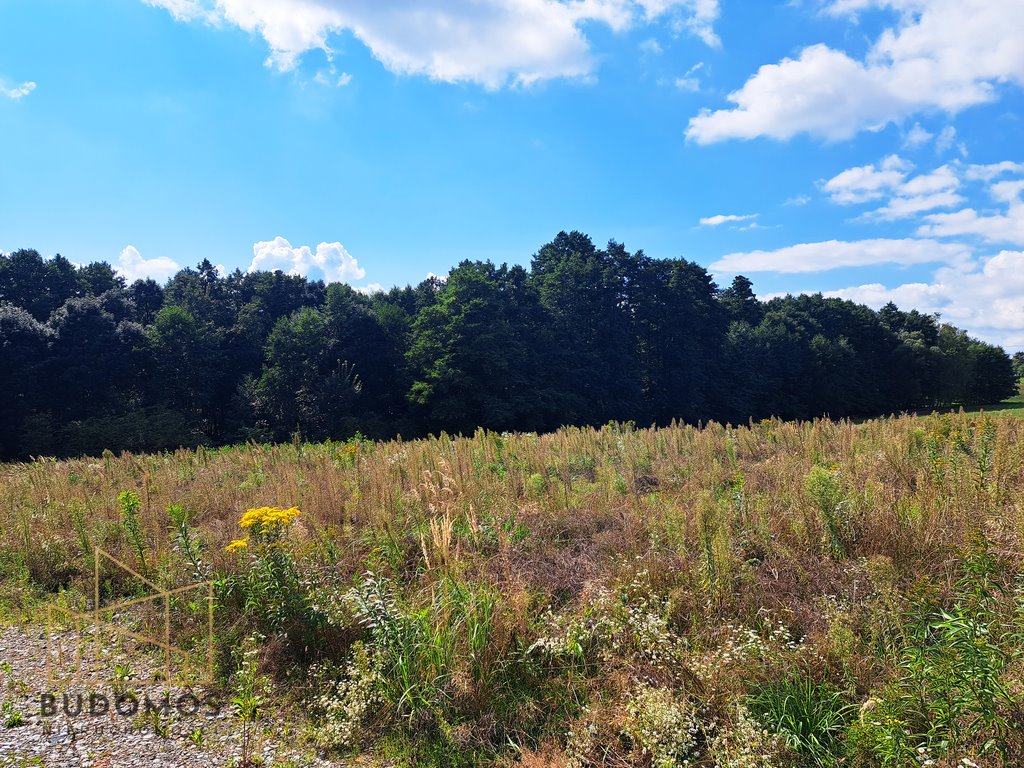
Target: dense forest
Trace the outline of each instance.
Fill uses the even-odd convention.
[[[277,271],[221,274],[207,261],[178,273],[163,287],[151,279],[126,282],[106,262],[77,266],[59,255],[47,260],[31,249],[0,256],[0,459],[244,442],[344,438],[359,432],[371,437],[494,430],[550,430],[560,425],[634,421],[641,424],[719,420],[736,423],[766,417],[860,416],[920,408],[999,401],[1015,391],[1014,364],[1002,349],[973,339],[935,317],[887,305],[880,311],[839,299],[806,294],[759,302],[745,276],[721,290],[703,267],[683,259],[655,260],[613,241],[601,250],[585,234],[562,232],[533,256],[530,268],[464,260],[446,278],[366,296],[343,284],[326,284]]]

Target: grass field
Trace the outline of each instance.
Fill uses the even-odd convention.
[[[1024,416],[1024,396],[1019,396],[1001,402],[984,406],[974,407],[966,410],[967,413],[976,414],[984,412],[994,415],[1003,415]]]
[[[7,622],[37,622],[46,604],[88,608],[96,545],[167,587],[206,577],[215,579],[218,686],[233,692],[265,679],[312,748],[406,765],[645,766],[987,766],[1024,764],[1024,589],[1024,421],[985,411],[857,422],[764,423],[742,428],[566,429],[550,435],[479,433],[469,438],[263,446],[17,464],[0,467],[3,536],[0,540],[0,613]],[[131,595],[131,587],[105,573],[104,592]],[[185,619],[174,630],[183,637],[200,632]],[[997,414],[1024,411],[1019,400]]]

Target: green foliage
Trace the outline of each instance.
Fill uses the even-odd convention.
[[[1010,713],[1018,711],[1018,702],[1004,675],[1010,664],[1021,656],[1020,635],[1000,604],[1005,597],[1001,576],[1002,564],[991,552],[984,538],[979,536],[966,560],[952,605],[945,607],[927,598],[914,605],[908,635],[898,660],[898,677],[878,694],[877,704],[856,733],[858,746],[879,758],[884,766],[906,766],[923,755],[934,758],[948,754],[966,740],[972,743],[982,742],[982,751],[1006,756],[1007,740],[1014,726]]]
[[[833,556],[840,559],[846,556],[850,529],[847,508],[849,503],[839,470],[815,465],[806,479],[806,491],[820,514],[825,527],[828,546]]]
[[[170,528],[173,539],[181,555],[188,563],[191,570],[192,578],[197,581],[203,579],[206,569],[202,561],[203,544],[191,525],[191,514],[182,504],[173,504],[166,509],[170,522]]]
[[[13,728],[25,725],[26,721],[23,714],[18,710],[13,701],[6,701],[0,708],[0,721],[4,728]]]
[[[276,508],[260,508],[248,511],[242,520],[249,537],[233,542],[228,549],[238,555],[239,569],[216,578],[214,586],[220,602],[245,616],[253,628],[262,633],[282,636],[291,642],[294,651],[304,654],[317,646],[320,638],[319,631],[326,623],[327,617],[314,602],[312,593],[304,583],[289,542],[290,510],[285,511],[286,517],[277,519],[271,514],[259,519],[259,512],[282,512]]]
[[[759,301],[743,275],[721,291],[703,267],[681,259],[653,259],[613,241],[600,249],[582,232],[562,232],[536,252],[529,269],[470,260],[453,267],[448,277],[366,297],[344,284],[325,285],[302,277],[268,272],[220,274],[209,260],[178,272],[164,288],[149,279],[126,285],[105,263],[77,267],[61,257],[45,260],[34,250],[0,254],[0,390],[10,395],[0,417],[0,459],[212,445],[248,440],[343,439],[359,430],[374,437],[492,429],[546,431],[564,424],[703,422],[741,422],[766,417],[858,416],[912,409],[994,403],[1014,393],[1020,373],[1005,353],[927,315],[886,305],[879,313],[844,300],[807,295]]]
[[[746,701],[750,712],[769,729],[783,738],[791,750],[810,759],[815,766],[834,766],[842,755],[841,736],[857,709],[846,701],[841,693],[828,685],[817,681],[806,674],[798,672],[780,680],[760,683]]]
[[[241,647],[241,657],[239,666],[235,676],[234,687],[230,700],[234,708],[234,713],[241,726],[241,756],[239,768],[252,768],[262,764],[262,759],[254,755],[258,724],[266,701],[267,684],[259,671],[259,652],[265,637],[255,634],[248,637]]]
[[[138,496],[132,491],[123,491],[118,496],[118,502],[121,513],[121,523],[131,545],[135,551],[139,561],[142,574],[148,576],[149,570],[146,558],[147,543],[140,516],[141,502]]]
[[[486,639],[488,605],[481,616],[474,603],[466,612],[461,601],[466,595],[458,586],[449,582],[438,591],[432,604],[418,610],[402,609],[390,583],[372,574],[368,574],[351,596],[357,619],[370,632],[377,655],[383,696],[397,714],[411,721],[420,716],[436,716],[442,713],[448,696],[447,688],[458,650],[460,625],[465,623],[471,637],[475,635],[478,641]]]
[[[547,487],[547,481],[543,474],[537,473],[532,473],[526,480],[526,488],[527,492],[531,497],[538,498],[543,495]]]

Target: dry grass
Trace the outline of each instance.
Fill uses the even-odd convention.
[[[852,702],[864,700],[889,673],[909,597],[921,584],[947,595],[960,575],[965,543],[981,531],[1012,574],[1024,573],[1024,420],[971,414],[849,422],[784,423],[772,420],[741,428],[676,426],[660,429],[565,429],[549,435],[479,433],[472,437],[367,443],[292,444],[11,464],[0,467],[0,498],[5,506],[0,558],[11,580],[18,569],[48,593],[83,583],[91,572],[89,549],[98,545],[131,559],[116,498],[123,490],[138,493],[146,541],[166,580],[180,579],[166,508],[179,503],[192,513],[192,524],[205,545],[204,564],[216,573],[231,573],[238,561],[223,548],[237,536],[240,511],[264,505],[298,506],[304,514],[292,534],[297,558],[343,591],[369,569],[399,584],[409,605],[424,605],[446,577],[494,591],[500,597],[488,664],[498,665],[526,648],[559,616],[581,616],[598,593],[640,580],[661,605],[668,628],[685,643],[686,665],[699,685],[647,660],[635,648],[601,660],[568,695],[589,703],[589,716],[577,707],[572,722],[610,726],[623,718],[622,700],[639,681],[673,687],[722,716],[755,678],[782,674],[789,656],[751,666],[720,662],[714,672],[700,675],[700,659],[727,646],[732,626],[765,630],[778,624],[813,652],[801,651],[804,668],[845,688]],[[529,737],[495,727],[495,740],[523,738],[523,765],[563,765],[565,730],[546,726]],[[492,700],[465,681],[456,681],[482,729]],[[608,764],[634,764],[640,752],[621,745],[605,753]],[[545,719],[533,712],[504,718],[526,723]],[[515,706],[542,708],[548,692],[532,703],[526,696]]]

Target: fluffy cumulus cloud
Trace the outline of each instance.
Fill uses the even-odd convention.
[[[868,207],[861,221],[901,221],[914,237],[846,242],[833,241],[801,244],[773,250],[728,254],[711,266],[718,273],[756,272],[797,273],[821,272],[839,267],[866,267],[885,264],[905,266],[935,264],[930,279],[889,286],[874,281],[828,291],[825,295],[843,297],[878,308],[890,300],[902,307],[940,313],[943,319],[1011,350],[1024,349],[1024,250],[1024,163],[1009,160],[980,166],[954,161],[925,172],[915,173],[913,165],[894,154],[877,163],[846,169],[819,186],[838,205]],[[978,207],[963,207],[967,195]],[[936,208],[958,208],[939,212]]]
[[[878,163],[848,169],[821,183],[821,189],[840,205],[855,205],[884,202],[881,206],[865,213],[863,218],[890,221],[905,219],[917,219],[916,236],[930,238],[975,237],[987,242],[1024,246],[1024,163],[1008,161],[985,165],[965,165],[959,162],[945,164],[929,172],[911,176],[913,165],[893,154]],[[962,207],[967,200],[961,191],[964,185],[983,188],[980,193],[991,204],[980,212],[975,207]],[[937,209],[958,209],[943,212]]]
[[[280,270],[289,274],[306,276],[315,279],[323,279],[328,282],[348,282],[364,279],[366,272],[358,264],[356,259],[348,252],[340,242],[320,243],[314,252],[309,246],[294,246],[285,238],[278,236],[272,240],[256,242],[253,246],[253,259],[248,269],[249,273],[260,270],[272,271]]]
[[[161,283],[165,282],[181,269],[180,265],[171,258],[164,256],[160,256],[148,259],[144,258],[134,245],[127,245],[121,252],[115,269],[129,284],[138,279],[151,278]]]
[[[896,155],[885,158],[878,166],[872,164],[848,169],[823,183],[822,187],[834,202],[844,205],[860,204],[885,199],[889,201],[883,206],[868,213],[864,217],[889,221],[911,217],[926,211],[957,206],[965,201],[957,191],[961,183],[957,167],[944,165],[928,173],[909,176],[913,166]]]
[[[857,204],[880,199],[893,189],[903,183],[911,166],[896,155],[891,155],[876,165],[872,164],[851,168],[841,172],[823,184],[824,191],[828,193],[834,202],[842,204]]]
[[[686,29],[713,46],[718,42],[712,27],[719,14],[718,0],[393,0],[387,3],[376,0],[143,0],[146,4],[164,7],[178,19],[232,24],[264,38],[270,48],[268,63],[285,70],[293,68],[302,54],[318,48],[330,54],[329,36],[346,30],[363,42],[388,69],[396,73],[422,75],[446,82],[474,82],[496,89],[510,82],[524,84],[555,77],[583,77],[591,74],[596,62],[583,31],[584,24],[598,21],[617,31],[664,17],[680,29]]]
[[[27,81],[17,85],[10,85],[2,79],[0,79],[0,97],[2,97],[14,100],[19,100],[30,94],[36,87],[36,83],[31,81]]]
[[[953,243],[942,243],[934,240],[905,238],[901,239],[875,239],[849,242],[836,240],[798,244],[773,250],[761,250],[731,253],[711,264],[710,269],[717,273],[773,272],[780,273],[812,273],[847,267],[862,267],[887,264],[905,266],[934,263],[966,264],[971,256],[971,249],[965,245]]]
[[[935,213],[925,216],[918,232],[925,235],[943,237],[974,236],[991,243],[1005,243],[1024,247],[1024,178],[1000,178],[1007,174],[1019,176],[1024,175],[1024,164],[1004,161],[996,164],[980,166],[969,166],[965,172],[965,177],[982,181],[988,185],[988,193],[997,208],[980,214],[975,208],[965,208],[951,213]]]
[[[825,294],[854,300],[877,308],[890,301],[902,307],[940,313],[944,320],[965,328],[988,341],[1001,344],[1012,350],[1024,348],[1024,251],[1002,251],[983,261],[979,268],[967,271],[945,268],[938,270],[930,282],[911,283],[890,287],[875,283],[839,289]]]
[[[949,213],[933,213],[924,217],[925,222],[919,227],[918,232],[923,235],[941,237],[975,236],[992,243],[1007,243],[1015,245],[1024,245],[1024,201],[1021,196],[1024,189],[1024,181],[1005,181],[993,185],[991,191],[996,201],[1005,204],[1005,210],[989,213],[980,213],[972,207]]]
[[[806,48],[795,57],[762,66],[742,87],[727,96],[733,108],[704,112],[690,120],[687,137],[702,144],[731,139],[749,139],[761,136],[784,140],[802,132],[830,140],[846,139],[863,130],[875,130],[919,113],[939,110],[951,114],[996,99],[1003,84],[1024,85],[1024,16],[1020,0],[841,0],[830,5],[827,11],[840,17],[870,9],[885,9],[895,14],[897,22],[877,36],[863,60],[820,43]],[[951,147],[956,134],[947,130],[938,140],[940,150]],[[916,132],[912,139],[922,140],[922,132]]]

